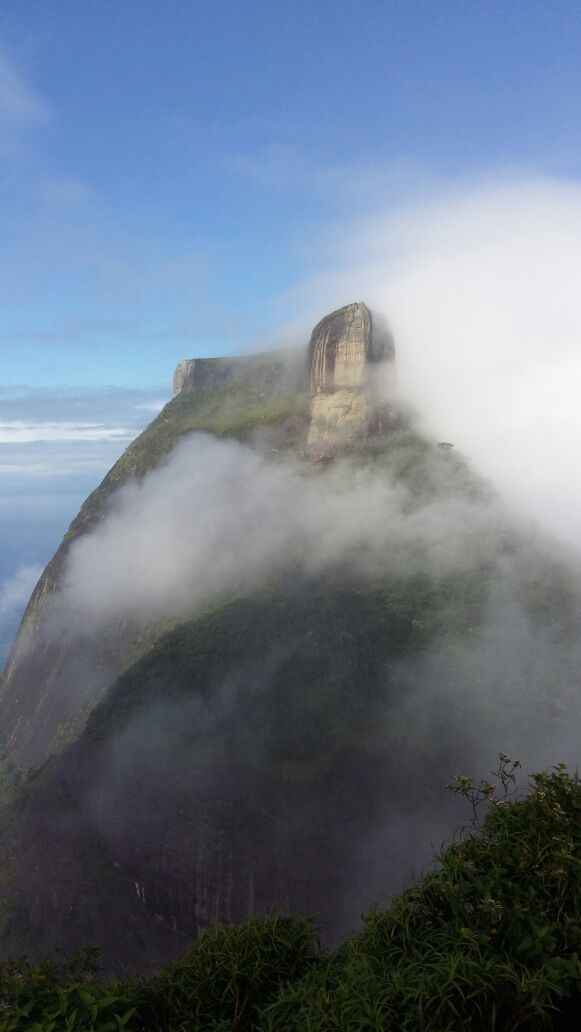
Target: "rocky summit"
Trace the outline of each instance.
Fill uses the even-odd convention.
[[[392,381],[395,352],[393,338],[384,320],[373,315],[365,303],[355,302],[334,311],[322,319],[313,330],[307,350],[305,384],[311,396],[307,445],[314,451],[327,451],[353,443],[388,427],[393,415],[388,402],[389,386]],[[224,387],[234,382],[247,358],[229,359],[198,359],[182,360],[176,368],[173,380],[174,394],[189,393]]]
[[[312,400],[308,444],[314,448],[335,447],[367,436],[389,422],[389,410],[385,400],[380,397],[378,377],[378,366],[393,365],[395,351],[392,337],[386,326],[375,320],[365,303],[352,303],[326,316],[313,330],[308,349],[308,367]]]

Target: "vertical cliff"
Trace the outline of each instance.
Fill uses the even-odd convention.
[[[319,322],[313,331],[308,348],[308,366],[311,394],[311,422],[308,435],[308,446],[315,450],[333,448],[363,439],[389,424],[390,412],[383,390],[386,378],[380,378],[387,364],[392,368],[395,353],[393,339],[387,327],[373,317],[366,305],[360,302],[348,305],[335,311]]]

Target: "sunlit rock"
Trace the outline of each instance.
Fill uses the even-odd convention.
[[[387,381],[378,367],[393,363],[394,355],[393,339],[386,325],[374,319],[364,303],[353,303],[335,311],[320,321],[313,331],[308,348],[308,365],[312,398],[308,446],[315,449],[342,444],[365,437],[384,421],[386,400],[383,389]]]

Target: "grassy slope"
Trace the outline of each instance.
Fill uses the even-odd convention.
[[[65,539],[69,540],[92,524],[110,493],[128,479],[142,476],[157,466],[182,436],[194,432],[207,432],[219,436],[246,440],[257,428],[278,426],[288,420],[294,420],[294,432],[290,443],[297,443],[303,438],[308,412],[308,395],[293,382],[292,373],[285,377],[285,360],[265,355],[240,360],[240,370],[226,386],[176,396],[126,450],[97,489],[82,506]]]

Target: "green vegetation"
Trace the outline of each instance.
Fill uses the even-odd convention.
[[[137,1002],[139,1019],[145,1029],[167,1029],[248,1030],[258,1027],[262,1010],[275,1001],[281,990],[288,984],[299,982],[318,962],[320,954],[311,922],[296,916],[274,916],[268,917],[252,917],[236,927],[217,923],[204,932],[191,950],[183,957],[149,981],[136,986],[134,998]]]
[[[91,950],[67,965],[49,961],[33,967],[21,959],[0,965],[1,1028],[9,1032],[56,1032],[62,1030],[157,1032],[255,1032],[505,1032],[578,1029],[581,1018],[581,780],[561,766],[532,776],[529,796],[512,802],[508,797],[516,766],[502,755],[497,775],[501,787],[486,781],[476,788],[468,778],[456,778],[455,790],[468,798],[473,807],[473,824],[438,856],[435,868],[393,900],[387,910],[373,909],[365,916],[363,929],[330,954],[319,949],[312,921],[282,916],[252,917],[238,926],[212,925],[186,955],[151,978],[106,982],[98,979]],[[482,805],[488,810],[480,824]]]
[[[196,619],[179,625],[165,635],[113,685],[89,717],[82,743],[111,741],[137,720],[139,741],[135,751],[144,756],[163,747],[168,757],[195,754],[199,763],[207,752],[209,762],[214,763],[213,742],[227,743],[227,752],[244,764],[295,779],[323,775],[347,744],[385,737],[389,720],[390,679],[386,664],[411,655],[417,659],[437,637],[461,639],[478,616],[483,584],[472,575],[438,583],[424,576],[372,585],[350,584],[336,574],[286,590],[265,591],[238,598]],[[210,724],[188,719],[188,704],[200,703],[212,717]],[[235,693],[230,706],[223,706],[221,685],[228,682]],[[152,708],[156,719],[145,719]],[[160,697],[165,704],[158,714]]]
[[[132,477],[141,477],[157,467],[181,437],[191,432],[207,432],[217,436],[244,440],[265,430],[273,429],[278,443],[291,448],[305,440],[309,411],[309,397],[305,389],[298,385],[300,378],[286,367],[285,358],[274,353],[230,360],[221,359],[205,360],[207,365],[231,364],[234,370],[225,383],[215,386],[211,384],[197,391],[178,394],[127,448],[100,485],[86,500],[65,537],[65,541],[73,540],[80,531],[88,529],[102,514],[104,505],[111,492]]]
[[[133,1027],[129,1023],[135,1014],[135,1007],[128,1007],[126,1001],[128,993],[126,987],[103,984],[96,976],[98,971],[98,951],[88,949],[66,964],[51,959],[33,967],[24,958],[3,962],[0,969],[0,1026],[4,1032],[84,1032],[118,1032]]]
[[[181,393],[168,403],[141,435],[129,446],[107,476],[106,481],[114,485],[130,476],[141,476],[158,465],[161,459],[183,435],[193,432],[208,432],[217,436],[245,439],[253,429],[262,425],[277,424],[291,416],[308,416],[308,395],[296,388],[283,386],[281,379],[284,369],[282,360],[273,360],[271,355],[256,359],[248,359],[241,363],[240,373],[225,385],[193,392]]]

